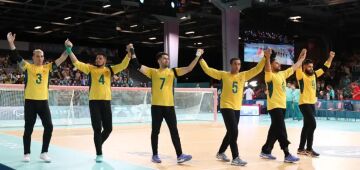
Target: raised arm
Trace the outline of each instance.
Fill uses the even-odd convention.
[[[127,54],[124,58],[121,63],[110,67],[113,69],[114,74],[116,74],[127,68],[129,64],[131,55],[129,54]]]
[[[222,79],[222,71],[217,70],[208,66],[204,59],[202,57],[199,62],[201,67],[206,74],[211,77],[215,79],[220,80]]]
[[[74,53],[72,51],[73,44],[72,43],[68,38],[65,42],[66,52],[70,57],[71,60],[73,64],[74,63],[78,62],[78,60]]]
[[[20,63],[20,66],[24,65],[23,60],[23,59],[20,55],[16,49],[15,42],[16,34],[14,34],[11,32],[10,31],[7,35],[7,38],[10,50],[11,50],[10,53],[10,60],[13,62]]]
[[[319,69],[315,71],[317,77],[319,77],[323,75],[323,73],[327,71],[330,67],[334,57],[335,57],[335,52],[331,51],[330,50],[329,56],[327,60],[323,66]]]
[[[67,59],[68,55],[66,51],[64,51],[59,58],[55,60],[56,67],[57,66],[61,65],[66,59]]]
[[[266,59],[265,64],[265,72],[272,72],[271,67],[270,57],[272,52],[272,49],[268,48],[270,49],[268,49],[264,51],[264,55]]]
[[[126,52],[127,50],[127,54],[124,58],[121,63],[116,65],[112,66],[111,67],[115,75],[116,74],[120,72],[126,68],[128,67],[131,57],[131,53],[130,50],[127,49],[130,49],[131,46],[132,48],[132,44],[128,44],[126,50],[127,48]]]
[[[297,80],[301,80],[303,78],[303,74],[304,74],[301,66],[297,69],[296,70],[296,78]],[[300,57],[297,59],[300,60]]]
[[[266,49],[264,52],[264,55],[266,59],[264,60],[266,60],[265,63],[265,81],[266,83],[271,81],[272,79],[272,72],[270,60],[271,60],[272,49],[268,48],[270,49]]]
[[[252,78],[254,77],[261,72],[264,68],[265,62],[266,62],[266,58],[264,56],[261,61],[254,67],[251,69],[247,71],[245,71],[245,81],[247,81]]]
[[[68,39],[65,41],[66,53],[69,55],[72,62],[75,67],[86,74],[89,74],[90,70],[90,65],[79,61],[78,60],[74,53],[72,51],[73,44]]]
[[[177,75],[180,76],[184,75],[192,71],[195,66],[200,58],[204,52],[204,50],[202,49],[198,49],[196,53],[196,56],[194,60],[186,67],[181,67],[177,68],[176,67]]]
[[[294,64],[292,66],[292,70],[298,70],[296,69],[301,68],[302,63],[305,59],[306,57],[307,51],[306,49],[302,49],[302,50],[299,56],[298,61]]]
[[[143,74],[149,78],[151,78],[152,72],[151,70],[154,68],[150,68],[146,66],[140,64],[136,56],[133,45],[131,44],[130,43],[127,47],[127,51],[130,52],[131,56],[130,64],[137,70],[141,72]]]

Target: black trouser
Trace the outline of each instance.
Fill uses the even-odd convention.
[[[315,105],[313,104],[301,104],[303,105],[299,105],[299,106],[304,118],[303,125],[300,142],[299,149],[304,149],[305,145],[306,142],[307,144],[307,150],[312,150],[313,140],[314,132],[316,128],[316,121],[314,116],[315,112]]]
[[[108,100],[90,100],[89,103],[91,119],[92,126],[94,133],[94,141],[96,149],[96,154],[98,155],[102,155],[102,145],[106,140],[109,136],[112,130],[112,119],[111,102]]]
[[[49,107],[48,102],[47,100],[33,100],[25,99],[24,113],[25,125],[25,129],[23,137],[24,153],[25,154],[30,154],[31,138],[31,137],[33,130],[37,117],[38,114],[42,122],[43,128],[44,126],[43,141],[42,149],[41,153],[48,152],[48,149],[52,134],[53,128],[52,120],[51,119],[51,115]]]
[[[233,159],[237,158],[239,156],[237,143],[238,133],[238,125],[240,116],[240,112],[239,110],[227,109],[221,109],[221,111],[224,121],[227,131],[219,150],[219,153],[224,153],[228,146],[230,145],[231,150]]]
[[[288,152],[288,145],[291,143],[288,141],[286,128],[284,120],[286,109],[278,108],[273,109],[268,111],[271,117],[271,124],[268,133],[267,139],[265,144],[264,144],[262,148],[262,152],[266,154],[271,154],[271,152],[273,148],[276,141],[278,140],[280,144],[281,149],[283,150],[286,156],[287,156]]]
[[[182,153],[181,143],[180,140],[177,127],[177,121],[174,106],[158,106],[152,105],[151,108],[152,124],[151,141],[153,153],[153,155],[158,155],[158,137],[163,119],[165,119],[166,122],[170,131],[172,141],[176,151],[177,156],[180,156]]]

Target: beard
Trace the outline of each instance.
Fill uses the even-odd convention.
[[[105,65],[103,64],[104,65],[95,64],[96,67],[101,67]]]
[[[279,67],[277,68],[273,68],[274,71],[277,72],[281,71],[281,68]]]
[[[163,66],[162,64],[163,68],[169,68],[169,64],[163,64]]]
[[[310,76],[312,76],[314,73],[314,71],[312,70],[305,70],[305,73]]]

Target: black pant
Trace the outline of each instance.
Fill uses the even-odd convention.
[[[240,112],[239,110],[227,109],[221,109],[221,111],[224,121],[227,131],[219,150],[219,153],[224,153],[228,146],[230,145],[231,150],[233,159],[234,159],[239,156],[237,143],[238,133],[238,125],[240,116]]]
[[[271,119],[271,124],[268,133],[267,139],[265,144],[264,144],[262,148],[262,152],[266,154],[271,154],[271,152],[276,141],[278,140],[280,144],[281,149],[284,150],[285,154],[289,153],[288,152],[288,145],[291,143],[288,141],[286,128],[284,120],[286,109],[278,108],[273,109],[268,111],[270,113]]]
[[[177,127],[177,121],[174,106],[155,106],[154,104],[151,108],[152,123],[151,142],[152,145],[153,155],[158,155],[158,137],[163,119],[165,119],[166,122],[170,131],[172,141],[176,151],[177,156],[181,156],[182,152],[181,144]]]
[[[299,105],[299,106],[304,118],[303,125],[300,142],[299,149],[304,149],[305,145],[306,142],[307,144],[307,148],[308,150],[312,150],[313,140],[314,132],[316,128],[316,121],[314,116],[315,112],[315,105],[313,104],[301,104],[303,105]]]
[[[89,103],[91,119],[92,126],[94,133],[94,141],[96,149],[96,154],[98,155],[102,155],[102,145],[106,140],[109,136],[112,130],[112,117],[111,104],[109,100],[90,100]]]
[[[41,153],[48,152],[48,149],[52,134],[53,128],[49,106],[47,100],[32,100],[26,99],[24,109],[25,129],[23,137],[24,153],[25,154],[30,154],[31,138],[31,137],[33,130],[37,117],[38,114],[42,122],[43,128],[44,126],[43,141],[42,149]]]

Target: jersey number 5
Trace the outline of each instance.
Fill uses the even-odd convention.
[[[237,93],[238,89],[238,82],[233,82],[232,88],[232,92],[235,93]]]

